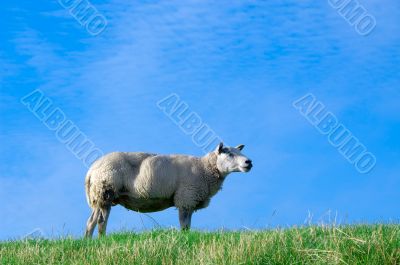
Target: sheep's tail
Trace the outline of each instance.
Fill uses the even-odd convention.
[[[90,207],[93,208],[93,206],[91,202],[90,194],[91,182],[90,176],[89,172],[86,176],[85,181],[85,189],[87,202]]]

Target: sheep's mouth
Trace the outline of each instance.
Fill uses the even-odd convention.
[[[253,165],[246,165],[248,166],[241,167],[241,171],[244,172],[249,172],[251,170],[252,166]]]

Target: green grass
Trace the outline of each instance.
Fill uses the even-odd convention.
[[[112,234],[104,238],[91,240],[77,239],[13,241],[0,243],[0,264],[353,264],[400,264],[400,225],[388,225],[326,226],[265,230],[259,231],[181,232],[174,230],[156,230],[137,234],[131,233]]]

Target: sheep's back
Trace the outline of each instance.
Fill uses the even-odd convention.
[[[198,163],[196,158],[188,156],[178,155],[159,155],[147,158],[146,158],[141,165],[139,174],[134,182],[134,188],[141,196],[151,198],[168,198],[172,197],[177,189],[186,182],[190,182],[193,177],[193,174],[199,174]]]

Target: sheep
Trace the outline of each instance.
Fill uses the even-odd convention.
[[[88,171],[85,180],[86,197],[92,212],[87,222],[85,237],[91,238],[97,223],[99,236],[105,235],[107,223],[112,206],[121,205],[127,209],[143,213],[160,211],[175,206],[179,211],[179,219],[181,230],[190,230],[192,213],[208,206],[211,198],[220,190],[227,175],[233,172],[249,172],[253,166],[251,160],[241,153],[245,145],[239,145],[235,147],[225,147],[221,142],[215,150],[202,157],[197,157],[185,155],[160,155],[151,153],[135,152],[112,152],[95,161]]]

